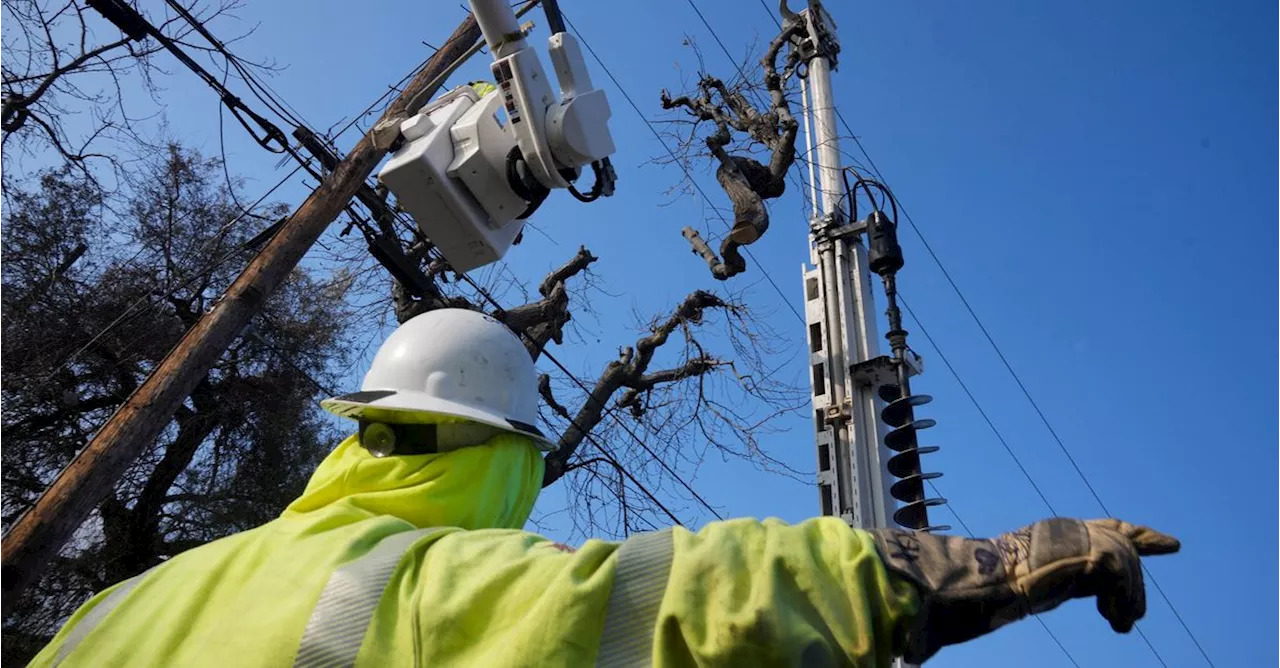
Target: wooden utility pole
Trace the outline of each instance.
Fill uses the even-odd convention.
[[[340,214],[387,152],[387,141],[375,141],[376,130],[403,118],[412,99],[429,99],[449,66],[469,52],[482,35],[473,17],[468,16],[382,115],[374,131],[364,137],[296,211],[237,278],[214,308],[199,320],[42,495],[35,505],[14,524],[2,541],[2,596],[4,614],[97,506],[109,495],[126,470],[156,438],[181,404],[307,252],[332,221]]]

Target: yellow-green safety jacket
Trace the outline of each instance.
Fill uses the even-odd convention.
[[[829,517],[796,524],[742,519],[710,523],[696,533],[677,528],[633,536],[623,543],[591,540],[575,551],[521,529],[541,488],[542,457],[525,437],[503,434],[482,445],[441,454],[374,458],[350,436],[323,461],[301,496],[274,522],[191,550],[104,591],[81,607],[33,662],[33,666],[546,666],[645,665],[669,666],[832,665],[889,666],[897,634],[919,603],[911,586],[886,574],[869,536]]]

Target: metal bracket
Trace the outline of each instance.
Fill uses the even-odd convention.
[[[849,371],[852,381],[858,385],[878,387],[889,384],[893,384],[897,382],[895,361],[890,357],[883,355],[851,365]]]
[[[889,385],[897,385],[896,365],[892,357],[883,355],[878,357],[851,365],[849,371],[851,381],[858,385],[879,388]],[[920,375],[924,372],[923,358],[912,351],[908,351],[906,362],[908,378]]]
[[[809,221],[811,231],[816,235],[822,234],[824,230],[836,225],[843,220],[842,212],[828,213],[811,217]]]
[[[855,237],[863,233],[867,230],[868,224],[866,220],[861,220],[849,224],[836,227],[827,231],[826,236],[835,239],[841,239]]]
[[[851,223],[845,224],[846,217],[842,211],[837,211],[810,218],[810,226],[813,238],[820,248],[825,244],[831,243],[837,240],[855,238],[867,230],[868,225],[866,220],[862,220]]]
[[[803,12],[808,24],[809,44],[814,56],[821,56],[827,59],[833,72],[837,67],[837,57],[840,50],[840,46],[834,32],[835,22],[818,0],[809,0],[809,7]]]
[[[897,383],[896,364],[891,356],[883,355],[878,357],[851,365],[849,369],[850,377],[854,383],[865,386],[869,385],[876,387]],[[908,377],[921,375],[924,370],[923,358],[913,351],[909,351],[906,361]]]
[[[906,359],[909,376],[922,375],[925,370],[923,357],[912,350],[908,349]]]
[[[844,225],[845,219],[844,213],[841,209],[837,211],[825,213],[819,216],[814,216],[809,219],[810,228],[813,234],[820,237],[829,234],[831,230],[836,229]]]
[[[826,57],[832,70],[836,69],[837,57],[840,49],[838,40],[835,35],[835,22],[818,0],[808,0],[806,9],[798,13],[791,11],[787,6],[787,0],[780,0],[779,9],[785,25],[788,21],[803,21],[807,33],[802,36],[792,36],[791,41],[792,46],[800,56],[801,61],[807,63],[816,57]]]
[[[828,424],[842,424],[851,418],[852,414],[852,402],[850,398],[846,397],[840,405],[831,405],[826,407],[824,417],[824,421]]]

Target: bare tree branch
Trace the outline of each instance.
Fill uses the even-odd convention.
[[[6,186],[25,175],[16,156],[39,156],[50,148],[92,182],[103,188],[102,177],[112,175],[117,185],[129,178],[132,162],[163,148],[164,142],[153,138],[161,128],[140,122],[160,115],[158,74],[165,74],[153,57],[165,48],[154,40],[133,42],[93,12],[83,10],[75,1],[3,0],[5,27],[3,39],[4,61],[0,73],[0,130],[5,149],[19,149],[6,155],[4,174]],[[194,29],[175,16],[158,23],[157,29],[182,45]],[[218,0],[201,15],[204,22],[235,14],[242,0]],[[137,114],[126,111],[126,103],[138,99],[136,81],[155,106],[152,112]],[[93,36],[104,27],[109,40],[97,40]],[[86,124],[69,120],[86,113],[90,119]],[[247,63],[262,71],[270,67]]]
[[[683,232],[697,254],[703,257],[717,280],[725,280],[745,270],[746,266],[738,248],[755,242],[768,230],[769,216],[764,200],[780,197],[785,191],[785,175],[796,159],[795,143],[799,125],[791,112],[787,92],[788,82],[795,72],[799,54],[795,48],[790,49],[780,74],[777,61],[782,49],[807,32],[804,24],[797,17],[786,18],[779,34],[772,39],[761,62],[763,69],[763,86],[769,96],[766,108],[760,110],[745,96],[752,83],[744,80],[731,87],[719,78],[703,73],[699,76],[695,93],[675,96],[663,90],[660,97],[663,110],[682,109],[696,121],[689,139],[695,137],[700,124],[709,124],[713,129],[704,139],[705,146],[717,163],[716,179],[732,203],[734,219],[731,231],[721,244],[722,262],[694,230],[686,227]],[[745,152],[731,150],[735,133],[747,135],[746,150],[759,146],[770,153],[766,164]],[[681,149],[689,151],[689,142],[684,142]]]
[[[559,441],[559,449],[547,457],[543,485],[550,485],[564,474],[566,465],[586,437],[603,420],[606,409],[615,392],[625,387],[636,388],[643,387],[650,363],[657,348],[664,344],[675,329],[687,323],[696,325],[702,321],[704,310],[730,307],[719,297],[706,291],[696,291],[685,298],[670,316],[653,327],[651,334],[638,340],[634,346],[622,349],[617,359],[608,364]],[[688,372],[704,373],[715,366],[708,365],[689,367]]]
[[[569,295],[566,284],[567,280],[587,270],[590,265],[598,260],[587,248],[581,246],[574,257],[544,278],[539,287],[543,299],[513,308],[498,314],[498,318],[514,330],[526,334],[524,342],[535,361],[541,354],[548,342],[553,341],[557,344],[563,344],[563,328],[571,319],[569,308]]]
[[[570,320],[568,280],[586,271],[590,265],[598,260],[587,248],[581,246],[576,254],[562,266],[549,273],[540,283],[539,292],[543,298],[508,309],[494,311],[492,315],[514,331],[523,335],[522,340],[531,357],[536,360],[550,341],[562,345],[564,327]],[[485,312],[487,304],[477,304],[464,297],[444,294],[439,284],[433,284],[433,293],[421,298],[413,297],[405,287],[396,282],[393,286],[393,298],[397,320],[403,322],[419,314],[442,308],[461,308]],[[443,280],[443,272],[446,266],[438,261],[427,261],[425,254],[415,253],[422,246],[416,245],[409,249],[409,254],[425,264],[427,276],[434,281]]]

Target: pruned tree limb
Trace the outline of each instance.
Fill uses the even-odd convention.
[[[563,418],[567,420],[572,420],[572,417],[567,409],[557,401],[553,394],[550,384],[550,376],[547,374],[540,374],[538,382],[538,390],[541,397],[547,406]]]
[[[796,160],[795,144],[799,126],[790,109],[786,88],[799,60],[799,53],[793,48],[788,52],[780,73],[777,62],[782,49],[807,32],[804,23],[794,16],[785,20],[781,30],[771,41],[761,62],[764,70],[763,85],[769,97],[763,109],[759,109],[744,95],[750,81],[731,87],[720,79],[704,73],[699,78],[695,93],[673,97],[664,89],[660,98],[664,110],[682,109],[698,123],[711,123],[714,129],[703,139],[707,148],[717,162],[716,179],[732,203],[734,214],[732,229],[720,246],[723,262],[698,235],[683,231],[696,253],[703,257],[717,280],[725,280],[745,270],[746,266],[738,248],[756,242],[769,228],[769,214],[763,200],[780,197],[785,191],[785,176]],[[766,164],[747,154],[730,152],[735,133],[746,135],[750,143],[770,151]]]
[[[722,242],[720,256],[716,255],[694,228],[687,226],[681,231],[691,245],[694,253],[700,255],[707,263],[714,277],[719,280],[724,280],[744,271],[746,267],[745,260],[737,249],[741,246],[730,237],[726,237]]]
[[[466,298],[459,296],[449,296],[437,291],[420,298],[414,296],[407,288],[397,281],[393,281],[392,288],[392,298],[397,322],[402,323],[417,315],[430,311],[445,308],[460,308],[474,310],[482,310]]]
[[[633,417],[640,418],[644,412],[644,407],[640,402],[641,395],[661,384],[676,382],[704,374],[719,366],[729,365],[730,363],[708,356],[699,356],[688,360],[680,366],[643,375],[627,383],[628,388],[618,400],[617,407],[630,409]]]
[[[550,340],[558,344],[563,344],[563,328],[571,319],[567,281],[571,278],[588,270],[589,266],[599,260],[585,247],[580,247],[575,255],[563,265],[549,273],[538,286],[542,299],[509,309],[498,315],[499,319],[515,331],[526,334],[523,340],[532,358],[536,360]]]
[[[665,343],[674,330],[686,324],[700,324],[705,310],[717,308],[726,309],[733,307],[715,294],[699,290],[687,296],[667,318],[653,325],[651,333],[637,340],[634,346],[622,348],[616,360],[610,362],[592,387],[586,400],[573,417],[569,418],[566,411],[561,415],[569,420],[569,426],[559,440],[559,449],[547,456],[543,485],[550,485],[564,475],[569,461],[588,434],[600,424],[615,393],[624,388],[650,388],[667,378],[669,382],[705,373],[718,366],[706,360],[686,365],[680,369],[647,376],[655,351]],[[550,393],[548,381],[540,391],[545,399]]]
[[[568,280],[584,272],[599,259],[584,247],[580,247],[573,257],[544,277],[539,286],[540,299],[491,314],[521,336],[522,340],[531,357],[536,360],[549,342],[563,343],[563,329],[570,319]],[[392,294],[397,321],[402,323],[419,314],[443,308],[460,308],[483,311],[486,304],[477,304],[462,296],[446,295],[440,290],[421,298],[415,297],[398,282],[393,284]],[[443,277],[443,265],[432,261],[427,266],[427,274],[433,281]]]

